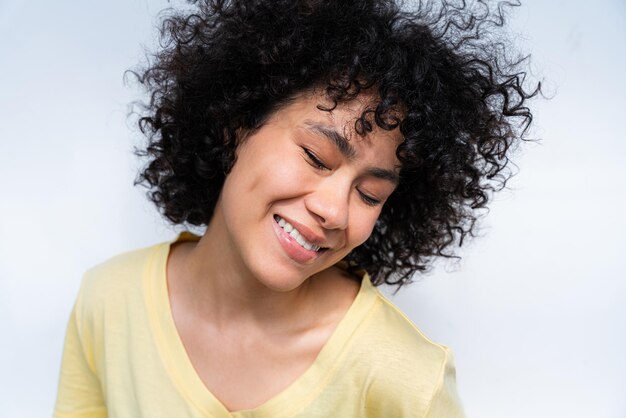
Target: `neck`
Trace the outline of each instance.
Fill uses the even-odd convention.
[[[246,268],[238,252],[225,237],[215,218],[201,239],[196,243],[184,243],[172,249],[168,270],[170,293],[176,292],[176,298],[185,301],[191,315],[211,322],[219,327],[230,327],[234,324],[267,329],[283,329],[299,328],[305,318],[316,318],[308,312],[316,305],[308,303],[315,287],[313,277],[308,279],[297,288],[289,291],[276,291],[265,286]]]

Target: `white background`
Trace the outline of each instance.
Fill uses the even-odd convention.
[[[513,27],[522,46],[533,53],[533,71],[544,76],[554,99],[536,104],[536,135],[544,139],[540,144],[528,144],[515,159],[521,171],[497,199],[483,224],[482,235],[463,252],[464,260],[456,266],[442,265],[394,299],[433,340],[452,346],[456,355],[459,389],[470,418],[558,417],[626,418],[626,289],[623,258],[626,247],[626,168],[626,136],[623,129],[626,113],[621,103],[626,97],[626,3],[622,0],[528,1],[513,13]],[[153,45],[156,13],[168,3],[162,0],[113,0],[97,2],[0,0],[0,417],[22,418],[50,416],[54,402],[65,326],[83,271],[111,255],[168,239],[175,235],[132,183],[138,164],[130,151],[140,138],[126,118],[128,102],[139,97],[138,91],[123,86],[122,74],[142,58],[141,44]]]

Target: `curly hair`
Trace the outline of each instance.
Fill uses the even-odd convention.
[[[367,270],[375,286],[385,283],[399,287],[411,281],[414,273],[426,271],[436,257],[456,257],[454,249],[475,232],[475,223],[494,192],[504,187],[511,174],[509,158],[514,146],[523,139],[533,118],[526,101],[540,93],[540,82],[527,88],[522,68],[528,57],[509,57],[510,48],[502,33],[505,7],[520,4],[501,1],[493,11],[481,0],[471,6],[443,1],[439,6],[420,2],[410,11],[390,0],[191,0],[190,8],[180,11],[170,10],[161,23],[160,49],[151,56],[145,66],[133,72],[150,97],[138,110],[140,131],[148,137],[147,147],[136,152],[149,160],[135,182],[149,187],[149,197],[173,224],[208,225],[225,179],[235,161],[238,133],[257,130],[278,109],[302,92],[321,86],[335,105],[355,98],[365,90],[374,90],[379,100],[357,120],[361,132],[371,130],[373,122],[385,130],[399,129],[405,140],[396,148],[401,167],[399,185],[386,202],[369,239],[345,258],[350,266]]]

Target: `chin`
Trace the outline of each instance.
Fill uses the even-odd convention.
[[[295,290],[308,280],[308,278],[296,277],[284,277],[280,278],[276,276],[271,277],[273,278],[267,280],[259,279],[260,283],[267,288],[272,291],[280,293],[286,293],[291,292]]]
[[[313,275],[317,273],[322,266],[312,263],[308,265],[297,263],[282,254],[280,247],[275,248],[268,246],[255,252],[250,251],[247,259],[248,271],[256,280],[259,284],[272,291],[284,293],[294,291],[309,279]]]
[[[259,283],[272,291],[284,293],[294,291],[309,280],[313,276],[318,273],[321,266],[308,266],[308,268],[301,266],[294,266],[291,262],[281,263],[277,260],[271,265],[265,264],[260,266],[254,275]]]

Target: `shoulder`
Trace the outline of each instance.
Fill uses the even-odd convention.
[[[77,314],[86,313],[87,311],[94,312],[112,305],[118,305],[134,293],[142,293],[142,279],[158,260],[159,255],[166,256],[168,242],[149,247],[126,252],[115,256],[89,269],[83,276],[76,304]]]
[[[436,381],[445,366],[450,360],[450,350],[445,346],[437,343],[428,338],[403,312],[390,301],[376,290],[376,302],[367,327],[366,337],[378,350],[380,357],[384,359],[385,368],[392,369],[394,375],[403,374],[409,374],[418,370],[423,378],[427,377],[429,381]]]
[[[424,334],[399,308],[372,286],[370,290],[373,294],[374,303],[371,314],[367,320],[366,335],[367,339],[377,343],[378,347],[384,347],[385,353],[393,356],[394,362],[403,363],[404,367],[412,365],[419,366],[423,372],[425,366],[430,366],[439,369],[449,359],[450,351],[446,346],[433,341]]]
[[[444,397],[446,404],[454,405],[455,410],[461,411],[456,391],[454,358],[450,349],[429,339],[403,312],[375,289],[376,301],[367,321],[361,340],[361,354],[370,364],[369,370],[376,376],[369,388],[368,401],[371,406],[386,412],[389,408],[398,413],[422,411],[417,416],[422,416]],[[449,415],[451,417],[463,416],[460,412]]]

